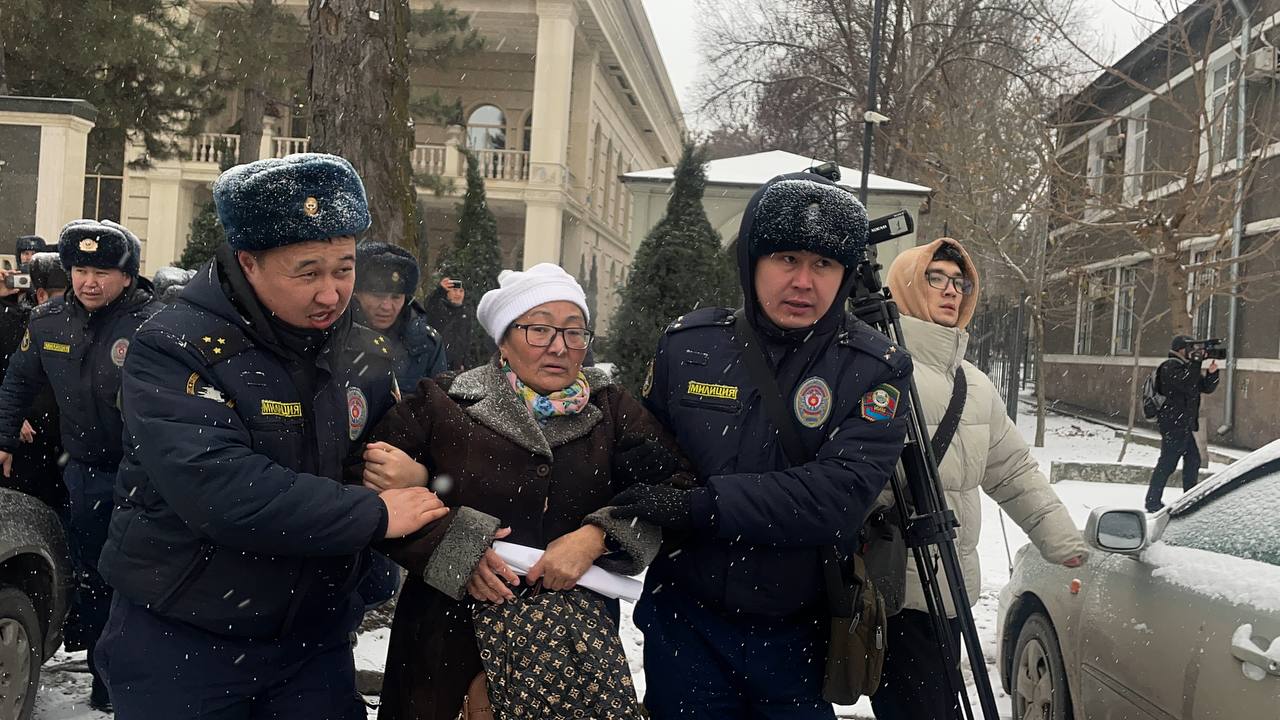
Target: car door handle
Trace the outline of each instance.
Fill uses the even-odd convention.
[[[1238,627],[1233,636],[1231,647],[1233,657],[1262,669],[1269,675],[1280,676],[1280,639],[1270,640],[1268,649],[1264,649],[1255,642],[1253,635],[1253,629],[1251,624],[1246,624]],[[1258,638],[1265,642],[1265,638]]]

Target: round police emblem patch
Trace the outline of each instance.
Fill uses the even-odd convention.
[[[793,404],[796,417],[803,426],[809,428],[817,428],[827,421],[831,414],[833,399],[829,385],[821,378],[816,376],[805,380],[795,394]]]
[[[354,441],[360,437],[368,421],[368,407],[365,395],[358,387],[350,387],[347,392],[347,398],[349,414],[349,438]]]
[[[125,362],[129,345],[129,340],[125,338],[120,338],[115,341],[111,347],[110,353],[112,362],[118,367],[123,367]]]

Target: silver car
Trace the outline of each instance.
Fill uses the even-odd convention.
[[[1000,595],[998,665],[1004,687],[1012,699],[1013,717],[1052,720],[1280,720],[1280,439],[1243,458],[1153,516],[1139,510],[1094,508],[1084,532],[1094,551],[1085,567],[1073,569],[1047,563],[1027,545],[1018,552],[1012,577]]]

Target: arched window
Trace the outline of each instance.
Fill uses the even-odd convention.
[[[532,151],[532,112],[529,112],[526,116],[523,126],[522,149],[527,152]]]
[[[471,112],[468,118],[467,129],[467,141],[468,147],[474,150],[500,150],[506,148],[506,119],[502,110],[494,105],[482,105]]]

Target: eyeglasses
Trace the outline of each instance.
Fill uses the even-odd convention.
[[[527,343],[534,347],[548,347],[553,343],[557,334],[561,335],[567,348],[575,350],[586,350],[593,340],[594,335],[592,331],[582,328],[563,328],[542,324],[514,324],[510,327],[524,330]]]
[[[935,289],[943,290],[945,292],[949,284],[955,288],[956,292],[962,295],[968,295],[973,289],[973,282],[967,278],[963,277],[952,277],[940,272],[927,272],[926,277],[928,284]]]

